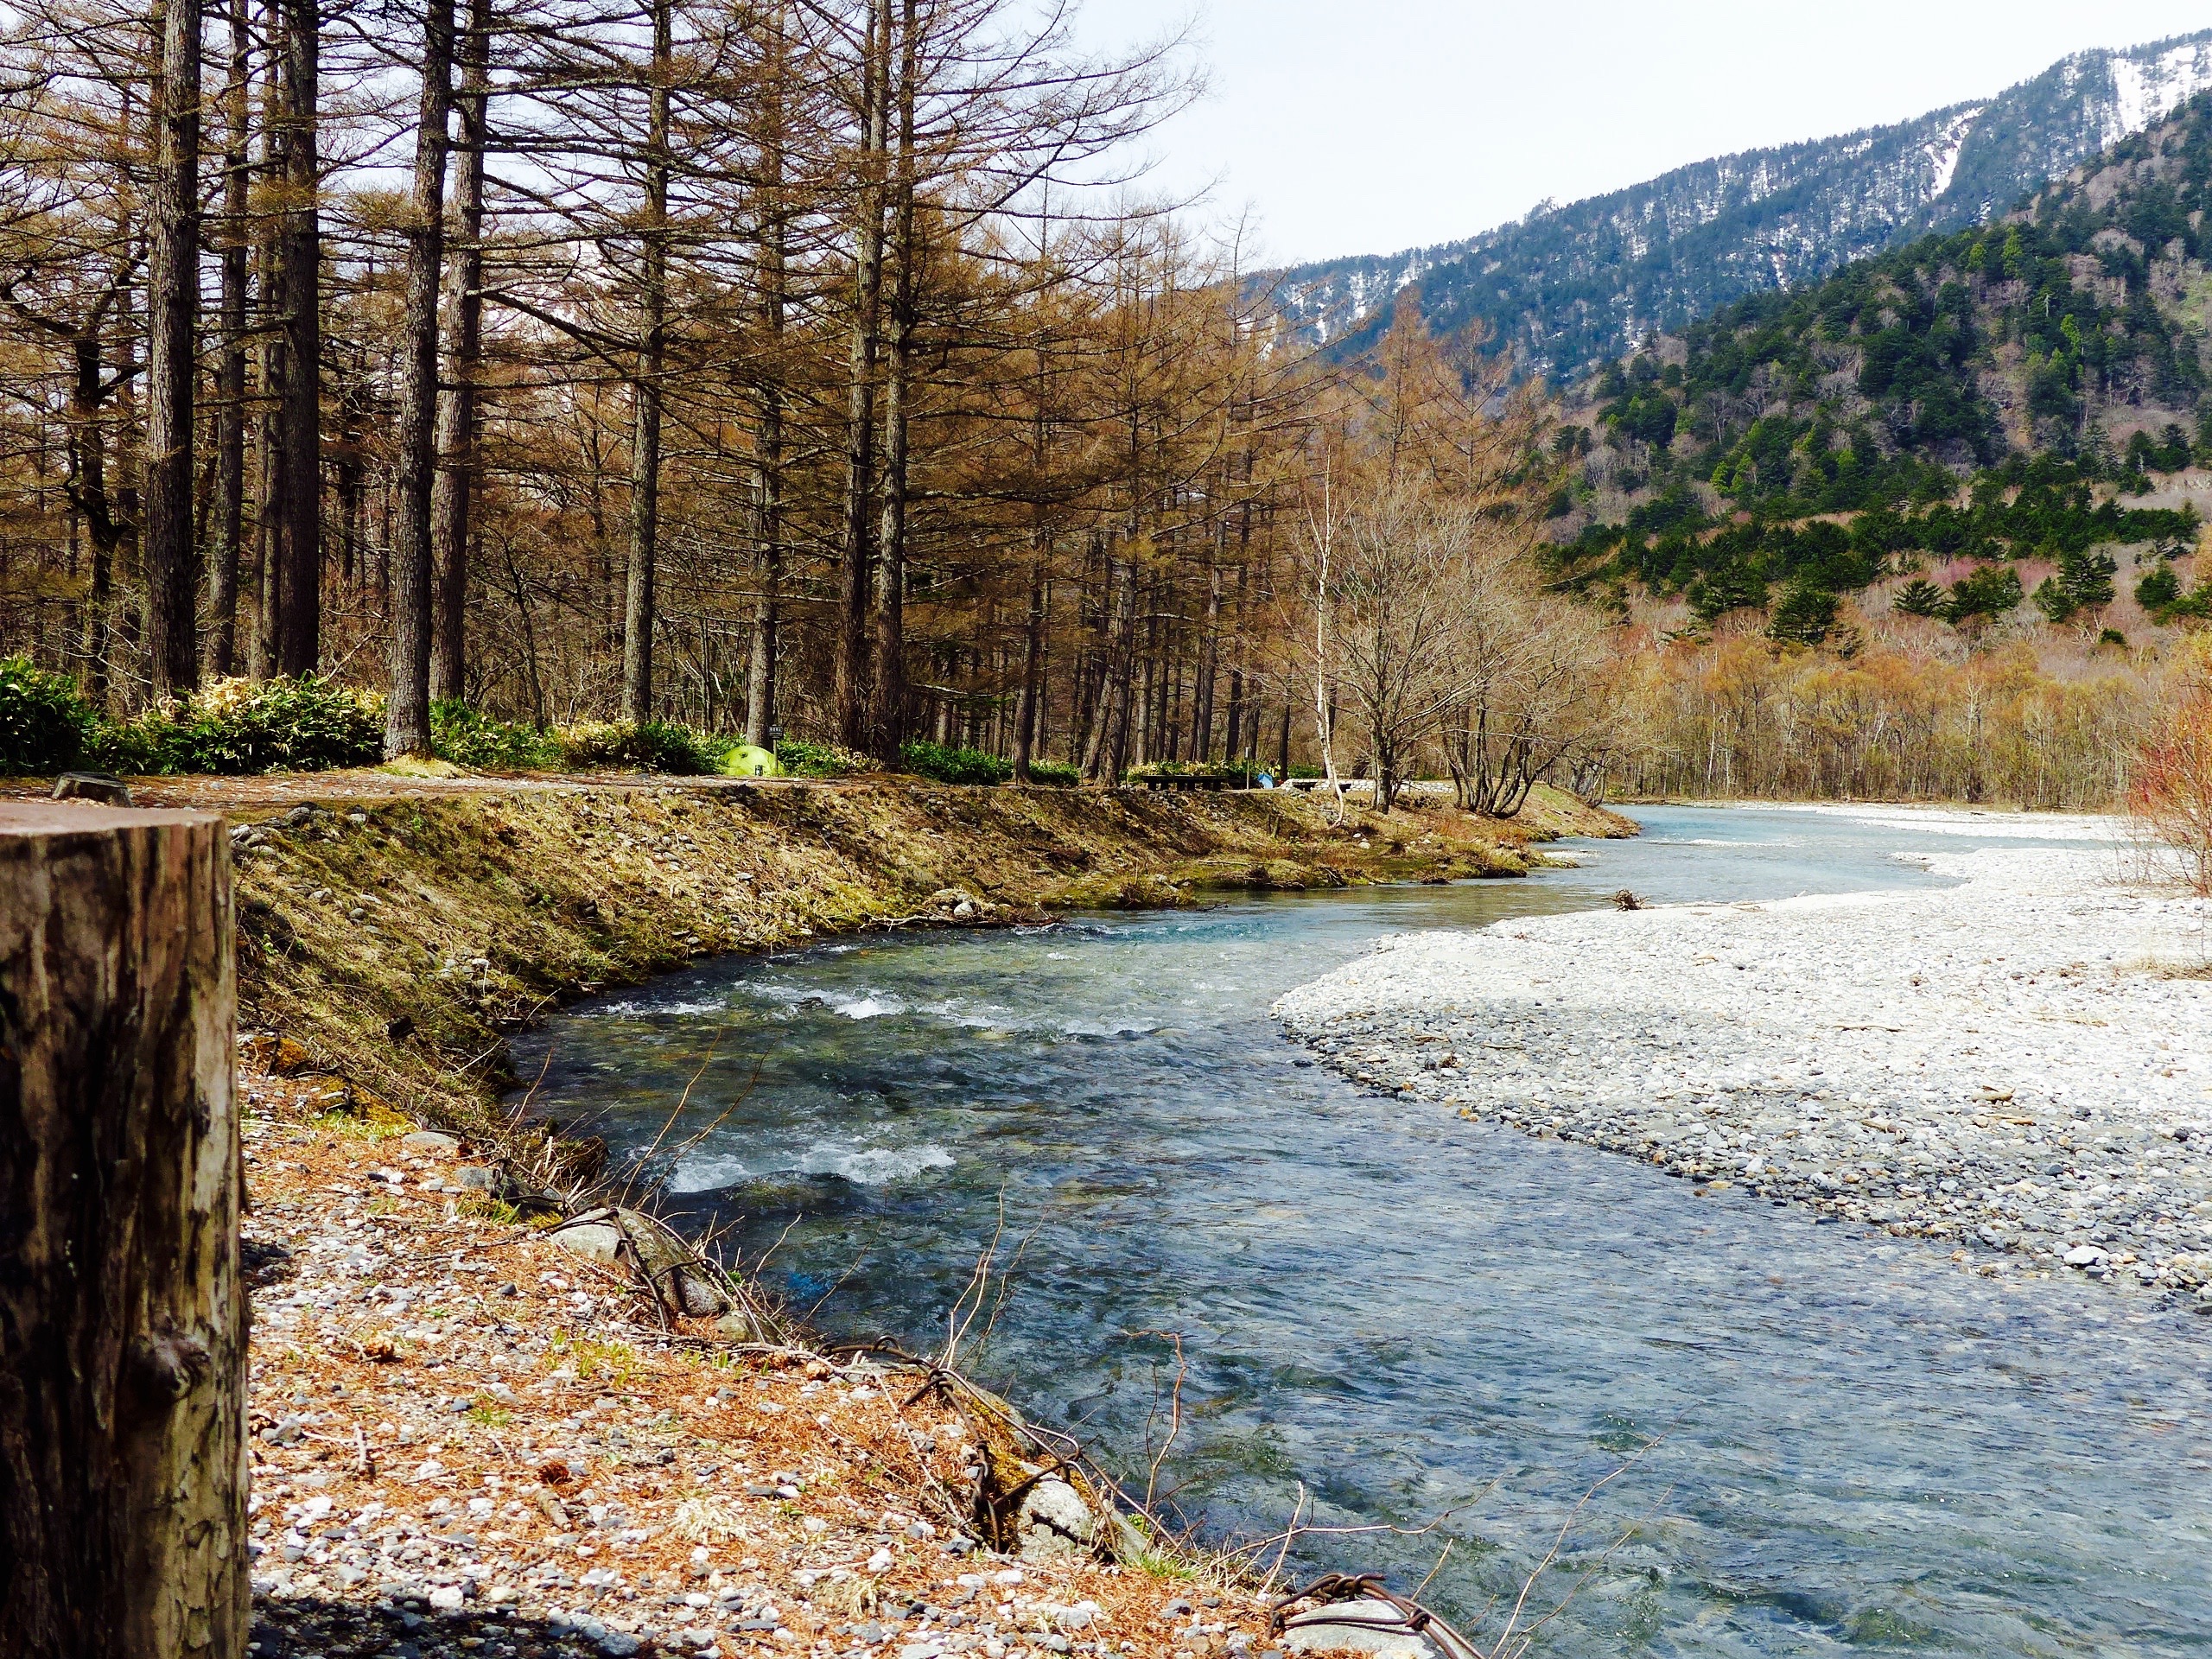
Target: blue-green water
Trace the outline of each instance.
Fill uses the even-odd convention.
[[[1579,849],[1587,866],[1518,881],[1243,899],[1205,912],[1116,916],[1032,931],[899,936],[767,959],[730,959],[572,1011],[521,1058],[550,1112],[590,1117],[620,1149],[647,1145],[695,1075],[676,1201],[728,1218],[780,1288],[830,1331],[931,1348],[1003,1211],[1014,1287],[976,1367],[1038,1413],[1141,1464],[1147,1433],[1157,1442],[1168,1331],[1184,1338],[1185,1425],[1162,1469],[1179,1505],[1223,1535],[1273,1532],[1300,1500],[1309,1522],[1432,1529],[1309,1539],[1307,1562],[1385,1568],[1410,1588],[1456,1541],[1427,1597],[1469,1622],[1516,1588],[1587,1489],[1656,1440],[1586,1507],[1538,1608],[1580,1586],[1541,1643],[1554,1654],[2173,1654],[2212,1652],[2212,1322],[2154,1310],[2071,1279],[2003,1287],[1956,1270],[1936,1250],[1732,1195],[1707,1198],[1630,1160],[1464,1123],[1436,1109],[1363,1096],[1281,1039],[1268,1003],[1391,931],[1589,906],[1623,885],[1656,899],[1750,899],[1931,881],[1894,854],[1978,843],[1803,812],[1649,809],[1643,839]]]

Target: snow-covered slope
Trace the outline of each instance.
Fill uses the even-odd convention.
[[[2132,48],[2079,54],[1987,100],[1956,105],[1893,126],[1700,162],[1619,192],[1560,207],[1545,205],[1522,220],[1458,243],[1300,266],[1269,276],[1281,321],[1308,340],[1341,350],[1355,347],[1386,321],[1396,293],[1417,282],[1424,315],[1440,329],[1479,323],[1538,372],[1566,380],[1657,329],[1673,327],[1745,294],[1820,278],[1844,264],[1931,229],[1952,229],[2005,210],[2025,192],[2154,122],[2212,84],[2212,30]]]

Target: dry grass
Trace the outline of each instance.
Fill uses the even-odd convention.
[[[1137,791],[963,790],[924,785],[544,787],[357,799],[327,778],[312,781],[326,804],[298,823],[262,819],[238,849],[241,993],[247,1020],[283,1033],[272,1067],[295,1077],[324,1074],[335,1104],[492,1133],[490,1103],[512,1084],[504,1039],[576,992],[643,979],[705,954],[768,949],[914,914],[934,892],[957,887],[987,902],[979,925],[1067,906],[1175,904],[1224,887],[1301,887],[1525,870],[1530,842],[1560,833],[1618,833],[1625,823],[1550,794],[1507,825],[1433,809],[1376,818],[1359,810],[1336,830],[1316,803],[1286,792],[1156,795]],[[192,798],[209,804],[213,785],[200,780]]]

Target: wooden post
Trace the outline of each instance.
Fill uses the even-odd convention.
[[[238,1259],[239,1141],[233,1099],[235,989],[231,865],[223,820],[208,813],[123,810],[67,802],[0,804],[0,1652],[14,1659],[239,1659],[250,1621],[245,1529],[246,1316]]]

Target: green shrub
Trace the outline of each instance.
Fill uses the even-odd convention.
[[[561,765],[567,769],[615,768],[683,775],[709,774],[719,768],[721,749],[716,741],[683,727],[656,721],[635,726],[614,722],[593,722],[558,728],[552,735]]]
[[[2162,608],[2159,620],[2167,622],[2180,620],[2202,620],[2212,618],[2212,587],[2201,582]]]
[[[774,746],[775,758],[785,774],[797,777],[823,778],[842,776],[872,769],[873,762],[867,757],[833,743],[787,736],[777,741]]]
[[[1081,777],[1078,768],[1071,764],[1033,759],[1028,766],[1029,782],[1035,785],[1060,787],[1074,787],[1080,784]]]
[[[238,678],[221,680],[184,699],[164,702],[132,721],[105,732],[99,745],[102,760],[114,769],[158,772],[239,775],[279,771],[305,771],[373,764],[382,758],[384,713],[381,699],[315,675],[257,682]]]
[[[101,721],[69,677],[41,670],[25,656],[0,658],[0,772],[35,774],[59,772],[77,765],[95,750]]]
[[[559,764],[560,748],[550,734],[529,723],[504,721],[487,716],[457,701],[440,701],[431,709],[432,750],[437,757],[454,764],[484,770],[512,771],[548,768]]]
[[[2056,582],[2075,607],[2094,608],[2109,603],[2114,596],[2114,578],[2118,568],[2113,555],[2095,548],[2061,552]]]
[[[1224,764],[1205,760],[1148,762],[1128,769],[1123,775],[1125,781],[1141,781],[1151,779],[1189,779],[1246,784],[1256,771],[1240,760]]]
[[[1013,775],[1009,761],[974,749],[947,747],[920,740],[911,740],[900,746],[900,761],[907,771],[946,784],[988,785],[1004,783]]]
[[[119,726],[101,721],[79,754],[79,764],[105,772],[119,775],[149,774],[182,770],[169,764],[163,741],[168,730],[167,724],[149,715]]]
[[[1891,596],[1891,610],[1908,615],[1922,618],[1934,618],[1942,614],[1946,603],[1945,592],[1935,583],[1922,576],[1916,576],[1901,586]]]
[[[2055,577],[2047,577],[2035,590],[2031,597],[2034,604],[2053,625],[2063,623],[2069,620],[2079,607],[2077,601],[2067,592]]]
[[[1772,609],[1768,632],[1770,638],[1782,642],[1819,645],[1834,626],[1838,601],[1837,594],[1810,583],[1794,583],[1788,587]]]
[[[1984,567],[1974,570],[1953,585],[1946,608],[1946,618],[1955,626],[1980,617],[2000,618],[2018,606],[2025,596],[2017,572],[2008,567]]]
[[[2133,594],[2138,603],[2145,612],[2154,615],[2180,597],[2181,591],[2178,575],[2171,565],[2162,561],[2134,584]]]

